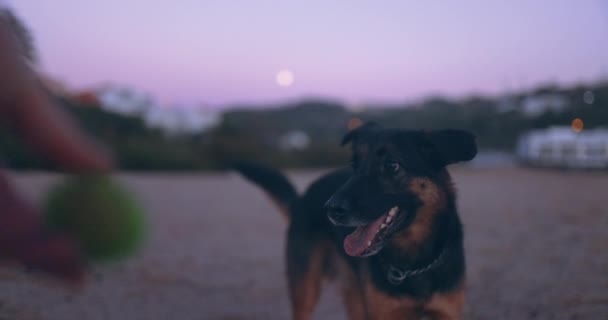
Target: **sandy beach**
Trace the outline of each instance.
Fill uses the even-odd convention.
[[[138,256],[121,263],[95,266],[90,281],[82,293],[72,293],[48,280],[23,274],[20,269],[0,268],[0,320],[25,320],[180,319],[289,319],[289,309],[283,262],[285,224],[276,209],[260,190],[231,173],[212,174],[121,174],[116,177],[132,190],[147,210],[150,224],[150,237],[145,247]],[[511,168],[499,169],[456,168],[452,171],[459,193],[459,209],[465,228],[468,271],[466,319],[608,319],[608,173],[588,172],[565,172]],[[14,175],[15,183],[27,196],[38,204],[58,176],[31,173]],[[345,319],[342,304],[331,284],[326,285],[315,319]],[[323,171],[289,171],[290,176],[301,190]]]

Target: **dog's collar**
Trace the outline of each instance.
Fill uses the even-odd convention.
[[[408,278],[422,274],[427,272],[443,263],[445,252],[448,251],[444,248],[438,256],[430,263],[423,267],[415,269],[408,269],[400,268],[392,264],[388,264],[387,277],[388,281],[393,285],[399,285]]]

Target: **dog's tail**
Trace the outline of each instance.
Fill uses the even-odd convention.
[[[295,200],[299,197],[295,188],[291,183],[286,176],[276,169],[257,164],[243,162],[234,165],[233,168],[248,180],[262,188],[270,198],[277,206],[286,219],[290,222],[290,207],[294,200]]]

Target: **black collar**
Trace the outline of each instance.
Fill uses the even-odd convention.
[[[392,264],[388,264],[387,275],[387,280],[393,285],[399,285],[408,278],[422,274],[427,272],[443,264],[446,250],[446,247],[444,247],[439,255],[430,263],[423,267],[415,269],[411,269],[401,268],[396,266]]]

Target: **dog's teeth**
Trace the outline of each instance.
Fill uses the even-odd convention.
[[[386,227],[387,226],[384,222],[382,225],[381,223],[380,229],[382,229]]]
[[[388,216],[386,219],[386,223],[390,223],[393,217],[392,216]]]
[[[367,246],[371,246],[372,242],[373,241],[368,241]]]
[[[395,215],[396,215],[397,211],[398,211],[398,207],[396,206],[392,208],[389,212],[389,216],[391,216],[391,217]]]

